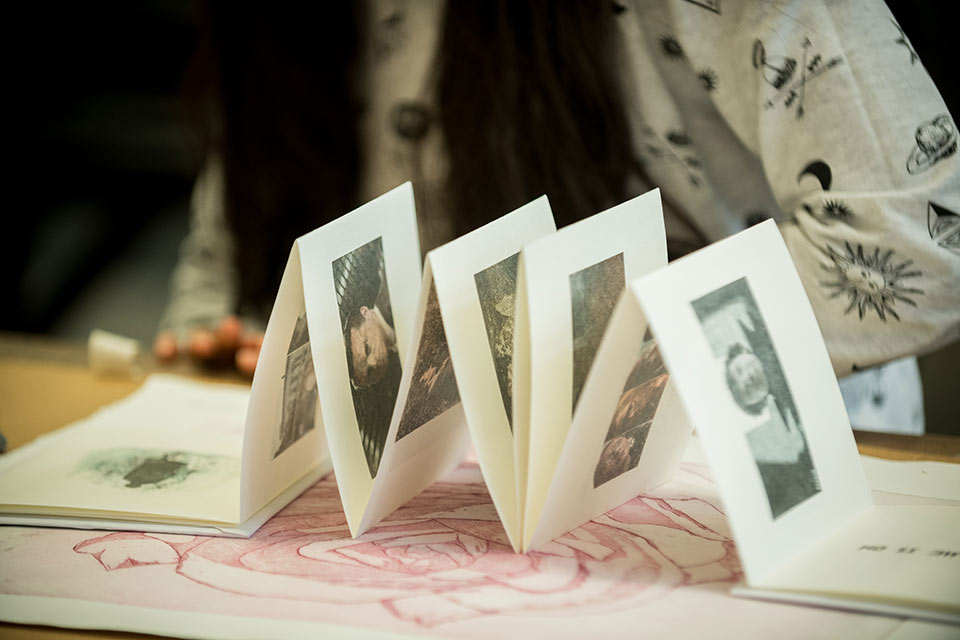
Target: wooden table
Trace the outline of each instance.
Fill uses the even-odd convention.
[[[82,345],[29,336],[0,334],[0,430],[8,440],[8,448],[15,448],[42,434],[88,415],[101,406],[119,399],[136,389],[150,372],[162,371],[233,384],[249,384],[237,375],[227,371],[213,372],[201,370],[189,362],[182,362],[170,367],[158,366],[146,355],[138,361],[139,373],[131,377],[102,377],[94,375],[86,365],[86,355]],[[855,432],[858,447],[863,454],[894,459],[960,462],[960,437],[944,435],[908,436]],[[152,637],[137,634],[65,630],[0,623],[0,638]]]

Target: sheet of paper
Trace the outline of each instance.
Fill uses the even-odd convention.
[[[520,633],[554,638],[617,637],[637,628],[654,637],[714,637],[718,629],[732,630],[738,638],[827,639],[839,636],[881,640],[903,624],[900,619],[732,598],[727,592],[743,575],[708,467],[683,462],[672,481],[574,530],[538,551],[519,556],[511,550],[476,464],[464,464],[357,540],[351,540],[333,475],[316,484],[246,541],[200,537],[1,527],[0,537],[0,620],[158,633],[197,638],[275,637],[294,638],[363,637],[362,633],[469,638],[513,637]]]
[[[417,348],[408,348],[400,385],[398,400],[387,435],[380,467],[359,529],[362,533],[459,464],[471,444],[432,275],[432,269],[428,258],[424,268],[416,326],[412,339]]]
[[[769,576],[790,557],[809,549],[846,523],[873,507],[834,374],[814,317],[790,257],[773,221],[754,227],[672,264],[631,284],[660,344],[661,352],[684,405],[703,442],[704,451],[719,481],[749,583],[753,584]]]
[[[525,431],[529,431],[527,467],[518,483],[527,485],[523,507],[524,540],[527,545],[540,518],[550,486],[557,472],[566,475],[568,470],[558,470],[557,465],[587,379],[609,320],[627,281],[666,265],[666,246],[659,192],[655,190],[588,218],[525,246],[521,255],[525,315],[518,316],[517,324],[527,324],[529,374],[514,379],[529,383],[529,408],[514,404],[514,432],[518,443],[525,442]],[[626,426],[616,434],[625,441],[648,426],[643,422]],[[635,449],[626,454],[636,462],[643,447],[642,438],[634,438]],[[609,505],[584,514],[581,523],[615,505]],[[598,415],[584,415],[584,420],[596,425]],[[592,495],[582,499],[592,503]]]
[[[623,296],[619,302],[596,357],[595,367],[589,374],[539,521],[526,546],[535,549],[587,519],[628,500],[668,479],[684,451],[691,429],[660,355],[657,344],[647,332],[647,322],[633,296]]]
[[[145,517],[161,520],[190,520],[238,524],[240,513],[240,461],[247,390],[229,386],[193,382],[159,374],[148,379],[141,388],[129,396],[85,419],[2,456],[0,488],[0,509],[7,513],[56,513],[79,517],[98,515],[126,519]]]
[[[512,368],[518,263],[520,251],[525,244],[556,230],[548,201],[544,196],[486,225],[431,252],[428,257],[431,265],[443,322],[470,434],[493,499],[512,544],[519,549],[521,535],[518,508],[512,418]]]
[[[94,517],[88,512],[75,516],[64,515],[0,515],[0,523],[5,525],[116,531],[130,531],[144,533],[214,536],[248,538],[269,519],[318,480],[332,470],[332,463],[328,460],[296,481],[247,519],[237,524],[228,524],[195,520],[177,520],[154,516],[148,521],[141,516],[136,519],[119,519],[104,515]]]
[[[380,460],[399,392],[401,369],[414,325],[421,281],[419,244],[412,186],[409,182],[298,239],[311,352],[316,369],[320,409],[343,504],[352,532],[357,533],[380,464]]]
[[[319,414],[319,394],[304,299],[299,246],[295,244],[291,251],[265,332],[264,338],[251,389],[243,444],[242,518],[246,519],[261,509],[299,479],[329,461],[325,436]]]
[[[861,456],[861,460],[869,485],[873,490],[888,493],[923,497],[960,502],[960,464],[929,461],[895,461],[866,456]]]
[[[775,573],[750,585],[760,589],[788,591],[851,600],[865,600],[901,613],[912,608],[921,609],[913,615],[926,615],[960,624],[960,507],[947,506],[898,506],[873,507],[812,549],[793,558]]]

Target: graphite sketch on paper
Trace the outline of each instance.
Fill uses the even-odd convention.
[[[92,483],[119,488],[144,491],[170,490],[196,488],[200,486],[210,486],[233,478],[239,469],[239,460],[230,457],[177,450],[120,447],[97,451],[87,455],[78,464],[75,472]]]

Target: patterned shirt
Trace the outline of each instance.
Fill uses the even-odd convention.
[[[960,337],[960,166],[955,122],[905,34],[881,0],[621,0],[611,3],[624,40],[622,71],[635,149],[653,185],[636,185],[637,193],[658,185],[712,242],[771,216],[777,220],[810,299],[838,375],[903,356],[928,351]],[[413,177],[419,198],[428,203],[443,181],[444,161],[437,126],[416,144],[398,133],[394,114],[399,105],[431,102],[429,80],[443,9],[441,1],[376,0],[371,4],[372,31],[369,60],[369,105],[361,125],[366,160],[360,194],[368,200]],[[223,214],[223,170],[214,158],[199,177],[193,197],[191,230],[172,280],[172,296],[161,326],[176,330],[212,323],[236,309],[237,277],[233,264],[234,244]],[[438,208],[427,206],[421,214],[421,246],[427,250],[452,238],[450,221],[430,217]],[[665,213],[668,237],[682,241],[689,232],[669,209]]]

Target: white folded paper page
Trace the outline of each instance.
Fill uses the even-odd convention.
[[[578,459],[587,455],[581,446],[563,467],[557,467],[575,415],[597,435],[596,444],[619,438],[618,443],[631,443],[624,450],[625,471],[636,467],[666,379],[657,382],[649,402],[610,424],[618,398],[606,398],[606,403],[587,403],[585,383],[592,364],[603,379],[594,389],[623,388],[629,369],[615,380],[595,356],[626,282],[666,265],[666,245],[659,191],[654,190],[524,246],[521,256],[517,335],[528,343],[515,351],[514,433],[517,446],[519,497],[524,529],[524,549],[528,547],[536,527],[551,531],[550,539],[639,493],[634,491],[615,504],[599,500],[594,488],[594,470],[601,456],[595,456],[586,467]],[[612,350],[631,353],[635,365],[640,346],[627,344],[643,334],[642,327],[624,326]],[[553,503],[558,509],[543,511],[552,483],[563,485],[563,499]],[[588,412],[579,409],[581,399],[588,404]]]
[[[302,274],[305,310],[318,386],[320,411],[343,505],[352,534],[357,535],[380,465],[388,430],[398,401],[402,367],[415,321],[421,277],[419,244],[412,187],[408,182],[332,222],[298,239],[294,253],[298,253]]]
[[[751,583],[751,587],[768,592],[775,591],[871,602],[894,611],[911,611],[910,615],[960,623],[960,509],[952,506],[899,506],[874,506],[810,550],[790,559],[788,563],[764,579]]]
[[[468,427],[486,483],[508,536],[515,549],[520,549],[521,527],[518,507],[512,419],[512,370],[518,262],[520,251],[525,244],[556,230],[548,201],[544,196],[474,231],[431,252],[428,257],[431,266],[442,318]]]
[[[865,456],[860,457],[869,485],[874,491],[960,502],[960,464],[929,461],[897,461]]]
[[[683,453],[691,432],[691,428],[660,355],[658,346],[648,333],[646,320],[633,296],[623,296],[618,304],[597,354],[594,367],[589,374],[539,521],[533,524],[533,533],[526,546],[531,549],[539,548],[584,520],[613,507],[669,479]]]
[[[6,515],[64,516],[69,519],[104,518],[131,521],[143,519],[175,524],[198,522],[213,525],[236,525],[242,522],[240,511],[240,460],[243,437],[243,421],[250,390],[233,386],[194,382],[170,376],[153,375],[131,395],[75,423],[4,455],[0,473],[0,510]]]
[[[413,340],[417,348],[408,349],[401,380],[398,399],[387,435],[380,465],[358,533],[363,533],[412,497],[418,494],[461,461],[471,444],[432,275],[429,257],[425,264]]]
[[[242,486],[242,519],[252,516],[310,469],[329,458],[319,411],[318,391],[305,308],[303,285],[298,247],[294,245],[289,258],[266,330],[253,381],[244,434]]]
[[[873,505],[833,371],[816,322],[788,252],[773,222],[755,227],[680,260],[629,285],[649,321],[681,399],[702,440],[704,452],[715,473],[750,587],[819,596],[842,596],[845,601],[921,605],[931,612],[942,612],[946,602],[923,585],[939,588],[956,581],[956,566],[948,562],[916,561],[913,582],[898,583],[898,574],[880,575],[898,566],[895,559],[886,568],[860,551],[871,546],[895,545],[948,553],[956,551],[960,510],[946,510],[924,521],[911,506],[889,513]]]
[[[705,452],[718,479],[749,583],[770,573],[792,555],[810,547],[872,506],[869,490],[861,470],[857,450],[822,338],[794,267],[774,223],[761,224],[682,259],[631,284],[661,346],[662,354],[686,409],[701,438]]]

